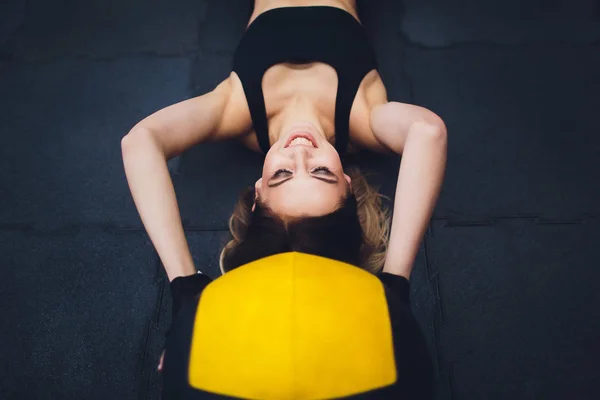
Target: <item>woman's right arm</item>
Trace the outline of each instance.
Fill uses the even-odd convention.
[[[204,95],[170,106],[155,113],[140,122],[123,138],[121,143],[123,160],[127,179],[133,199],[145,228],[164,266],[170,281],[180,276],[193,275],[196,271],[185,236],[173,185],[166,162],[196,144],[207,141],[231,138],[240,134],[240,129],[225,116],[228,102],[231,94],[231,84],[227,79],[214,90]]]
[[[402,155],[395,196],[392,222],[388,247],[383,271],[409,279],[418,250],[431,217],[440,192],[444,176],[447,156],[447,129],[442,119],[431,111],[419,106],[394,102],[374,107],[371,117],[371,124],[376,138],[392,151]]]

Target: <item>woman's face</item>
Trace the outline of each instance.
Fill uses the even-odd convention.
[[[266,156],[263,168],[262,176],[256,183],[256,194],[262,202],[267,204],[272,211],[278,215],[288,217],[319,216],[334,212],[349,189],[350,178],[343,173],[341,161],[336,150],[316,129],[312,124],[302,124],[294,127],[289,134],[283,135],[270,149]]]

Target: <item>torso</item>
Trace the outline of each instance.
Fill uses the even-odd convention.
[[[262,85],[269,127],[277,126],[283,111],[291,101],[310,101],[319,111],[321,124],[329,141],[333,143],[335,139],[335,125],[334,120],[337,84],[337,74],[334,68],[324,63],[316,62],[305,64],[295,64],[285,63],[274,65],[267,70],[263,77]],[[362,148],[383,152],[387,151],[376,139],[370,127],[370,113],[373,106],[387,102],[386,90],[377,70],[371,70],[363,79],[356,94],[350,113],[350,137],[348,151],[352,152]],[[255,151],[260,151],[257,138],[253,129],[248,105],[242,84],[236,73],[232,72],[229,78],[232,90],[225,117],[226,121],[235,121],[248,128],[241,140],[246,146]],[[248,26],[262,13],[275,8],[295,6],[331,6],[345,10],[358,20],[355,3],[351,0],[327,0],[321,1],[311,0],[256,0],[254,11],[249,21]]]

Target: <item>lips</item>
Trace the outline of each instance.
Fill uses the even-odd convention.
[[[294,132],[288,139],[285,144],[283,148],[288,148],[293,141],[298,138],[303,138],[310,141],[312,144],[314,148],[318,148],[316,141],[312,135],[310,133],[306,132]]]

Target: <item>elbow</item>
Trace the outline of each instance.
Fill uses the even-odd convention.
[[[423,136],[433,141],[438,142],[445,145],[447,142],[447,128],[444,122],[440,117],[435,114],[431,113],[428,117],[422,121],[415,122],[411,130],[415,132],[415,135]]]
[[[131,137],[131,133],[126,134],[121,140],[121,150],[124,157],[126,153],[129,153],[131,148],[134,147],[133,143],[134,139],[132,135]]]
[[[133,148],[137,147],[135,142],[139,142],[142,137],[148,135],[143,128],[133,127],[121,140],[121,149],[124,154],[130,152]]]
[[[158,147],[155,139],[151,131],[145,128],[136,126],[126,135],[121,139],[121,150],[124,157],[129,153],[137,149],[151,145],[155,147]]]

